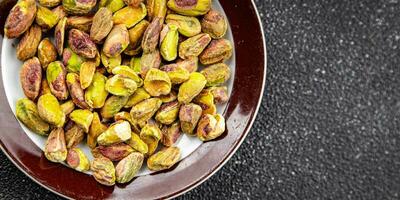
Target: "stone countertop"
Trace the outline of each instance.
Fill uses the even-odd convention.
[[[376,1],[353,1],[331,0],[289,1],[256,0],[266,33],[268,56],[267,85],[258,117],[250,133],[238,151],[222,169],[200,186],[180,197],[180,199],[375,199],[399,199],[400,187],[400,65],[400,4],[398,0]],[[0,199],[57,199],[55,195],[33,182],[15,167],[4,154],[0,153],[0,189]]]

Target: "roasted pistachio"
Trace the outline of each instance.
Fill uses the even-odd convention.
[[[67,150],[65,141],[64,132],[63,128],[56,128],[52,130],[47,139],[44,150],[45,157],[50,161],[55,162],[60,162],[60,163],[66,160],[67,156]]]
[[[118,121],[113,124],[104,132],[98,136],[97,141],[99,145],[104,145],[106,146],[126,141],[130,139],[131,137],[131,128],[129,122],[125,121]]]
[[[68,72],[79,72],[81,67],[81,64],[86,60],[74,52],[69,48],[65,48],[62,55],[63,59],[63,63],[65,67],[66,66]]]
[[[57,17],[57,21],[59,21],[68,15],[66,13],[63,6],[61,5],[59,6],[58,6],[52,9],[52,11]],[[54,0],[57,1],[59,0]]]
[[[168,147],[158,152],[150,157],[147,161],[147,165],[150,170],[155,171],[159,171],[171,168],[174,165],[178,162],[181,156],[180,149],[177,147]]]
[[[51,94],[46,94],[39,97],[37,105],[39,116],[44,120],[49,123],[58,127],[62,127],[64,125],[65,121],[65,115],[61,108],[59,103],[56,97]]]
[[[167,6],[172,10],[179,14],[190,16],[197,16],[206,14],[211,8],[211,0],[169,0]]]
[[[178,28],[179,33],[187,37],[192,37],[200,33],[201,33],[201,25],[199,20],[195,17],[184,16],[175,14],[168,14],[166,18],[166,23],[169,24],[173,24],[177,26]]]
[[[124,106],[127,102],[129,98],[129,96],[110,96],[106,101],[103,107],[101,108],[100,113],[102,117],[106,119],[113,118],[115,114],[119,112]]]
[[[86,171],[88,171],[90,167],[90,163],[87,157],[80,148],[74,148],[69,150],[67,156],[66,160],[68,165],[72,168],[76,170],[81,172]]]
[[[96,43],[100,43],[103,39],[107,37],[113,26],[112,16],[112,12],[108,9],[104,7],[101,7],[96,13],[93,18],[93,22],[90,31],[90,38]]]
[[[107,130],[107,126],[101,123],[100,118],[97,112],[93,112],[93,118],[92,123],[89,129],[89,132],[87,138],[87,145],[92,149],[96,147],[97,143],[97,138],[99,135]]]
[[[87,14],[94,8],[96,4],[96,0],[63,0],[62,3],[65,9],[69,14],[76,15],[83,15]]]
[[[167,0],[147,0],[147,6],[149,22],[156,18],[160,18],[161,20],[160,22],[162,25],[167,12]]]
[[[202,33],[201,34],[191,37],[184,41],[179,45],[179,57],[183,59],[186,59],[190,57],[196,57],[200,55],[210,42],[211,41],[211,37],[208,34]]]
[[[41,87],[40,91],[39,96],[41,96],[45,94],[51,94],[51,91],[46,78],[44,77],[41,82]]]
[[[127,28],[131,28],[132,27],[142,20],[147,15],[147,11],[145,5],[141,3],[139,7],[135,7],[129,6],[123,8],[114,13],[113,18],[114,25],[115,24],[124,24]]]
[[[177,100],[177,93],[173,90],[171,90],[171,92],[169,94],[160,96],[159,98],[161,99],[163,103],[167,103]]]
[[[225,120],[222,115],[218,114],[217,115],[203,114],[198,123],[197,131],[197,135],[200,140],[204,141],[208,141],[216,138],[220,136],[225,130]]]
[[[135,121],[133,121],[132,117],[129,112],[123,111],[121,112],[119,112],[114,115],[114,121],[118,121],[122,120],[127,121],[130,123],[132,132],[139,133],[140,133],[140,128]]]
[[[125,25],[121,24],[114,26],[109,34],[106,39],[102,50],[105,55],[109,57],[114,57],[119,55],[117,54],[120,54],[126,49],[129,44],[129,34],[127,29]]]
[[[89,107],[90,106],[86,103],[84,95],[84,91],[81,87],[80,85],[79,75],[78,75],[75,73],[68,73],[67,76],[66,81],[68,88],[70,94],[73,102],[75,104],[79,107],[83,109],[88,109]]]
[[[187,134],[191,135],[195,134],[193,132],[201,116],[202,112],[202,108],[198,105],[191,103],[190,104],[182,105],[179,112],[179,118],[181,126],[182,131]]]
[[[135,81],[127,77],[128,76],[120,75],[118,74],[107,80],[105,87],[105,89],[110,93],[119,96],[129,96],[133,94],[137,88],[137,85]]]
[[[155,51],[158,43],[159,41],[160,32],[162,28],[161,18],[155,18],[149,25],[144,33],[142,43],[141,45],[144,52],[145,53],[149,53]]]
[[[180,67],[184,68],[185,69],[190,73],[197,71],[198,67],[198,57],[192,57],[188,58],[184,60],[180,59],[181,60],[178,60],[176,64]]]
[[[112,69],[112,73],[115,75],[123,75],[135,81],[137,86],[137,87],[141,87],[143,84],[143,80],[139,77],[137,73],[133,71],[130,67],[121,65],[123,66],[119,66]]]
[[[124,3],[129,6],[135,7],[139,7],[144,0],[124,0]]]
[[[88,33],[90,32],[93,20],[93,16],[69,16],[67,20],[67,24],[70,29],[77,29],[82,31]]]
[[[129,108],[133,106],[142,101],[151,97],[146,91],[144,88],[138,88],[129,98],[127,103],[126,103],[124,107],[127,108]]]
[[[215,115],[217,111],[217,109],[214,103],[214,97],[210,90],[204,90],[192,101],[197,104],[201,107],[203,111],[202,113],[204,114],[208,114]]]
[[[26,61],[25,61],[20,70],[19,74],[20,78],[20,82],[25,96],[32,100],[34,100],[38,97],[41,87],[42,73],[42,69],[40,65],[39,60],[35,57],[34,57],[30,59]]]
[[[178,94],[178,101],[182,103],[189,103],[202,91],[205,86],[207,82],[206,78],[203,74],[196,72],[190,73],[189,80],[185,82],[180,86]]]
[[[179,111],[180,105],[177,100],[172,102],[166,103],[161,106],[156,115],[155,118],[160,123],[168,125],[171,124],[177,119]]]
[[[66,70],[63,64],[59,61],[56,61],[49,64],[46,70],[46,77],[52,93],[57,99],[62,100],[66,100],[68,97],[68,91],[66,83]]]
[[[229,59],[232,55],[233,48],[229,40],[224,39],[220,39],[218,40],[213,40],[208,46],[202,53],[199,57],[202,64],[207,65],[218,63]]]
[[[101,154],[105,157],[109,158],[112,161],[120,161],[134,151],[130,146],[124,143],[118,143],[120,144],[115,144],[107,146],[98,146],[97,148]]]
[[[164,26],[164,28],[165,36],[160,39],[161,44],[160,45],[160,51],[163,58],[167,61],[172,61],[176,59],[177,57],[179,34],[177,30],[178,30],[178,27],[176,25],[170,24],[172,25],[168,25]]]
[[[55,41],[55,46],[59,55],[61,56],[63,53],[65,37],[65,31],[67,23],[67,19],[68,18],[64,17],[63,18],[59,20],[58,24],[56,25],[54,33]]]
[[[61,0],[39,0],[39,4],[46,7],[54,7],[60,4],[61,2]]]
[[[26,31],[21,39],[18,44],[16,50],[17,58],[22,61],[24,61],[34,56],[35,56],[38,47],[41,40],[42,34],[41,28],[37,25],[33,25]]]
[[[215,10],[211,9],[203,18],[201,22],[202,31],[209,34],[213,39],[217,39],[222,38],[225,34],[227,30],[227,22],[224,16],[219,12]]]
[[[38,52],[37,52],[39,60],[43,68],[46,69],[48,64],[52,62],[57,60],[57,52],[55,47],[52,43],[48,38],[45,38],[39,43],[38,48]]]
[[[38,6],[36,18],[36,23],[43,28],[43,29],[48,30],[52,28],[57,24],[59,19],[58,19],[57,15],[47,8],[46,7]]]
[[[146,124],[149,119],[153,116],[160,107],[162,103],[162,101],[158,98],[148,98],[150,99],[146,99],[137,104],[133,106],[130,112],[131,115],[134,121],[135,121],[142,127]]]
[[[68,100],[70,101],[67,101],[60,105],[62,110],[63,111],[65,115],[69,115],[75,108],[75,105],[72,100]]]
[[[85,93],[85,100],[88,105],[92,108],[102,108],[106,100],[108,93],[105,87],[107,79],[105,76],[98,72],[95,72],[91,85],[88,88]]]
[[[80,69],[80,73],[79,78],[80,76],[80,82],[82,89],[86,89],[87,88],[91,85],[93,78],[94,75],[96,70],[96,66],[94,62],[88,61],[84,62],[83,62]]]
[[[230,67],[223,63],[219,63],[207,67],[200,72],[204,75],[205,79],[206,77],[207,82],[206,86],[217,86],[222,84],[226,82],[230,77]]]
[[[158,69],[152,68],[147,72],[147,74],[144,80],[144,89],[152,96],[156,96],[165,95],[171,92],[171,82],[169,78],[167,73]]]
[[[4,32],[7,37],[11,39],[12,38],[17,38],[22,35],[25,31],[27,31],[32,24],[35,18],[37,10],[36,4],[35,0],[19,0],[10,11],[4,25]]]
[[[150,69],[154,68],[158,69],[160,67],[161,61],[161,56],[159,51],[157,50],[154,51],[149,53],[143,53],[143,54],[140,60],[140,74],[142,78],[145,78],[147,73]]]
[[[161,131],[158,127],[157,125],[151,124],[146,124],[142,129],[140,133],[140,137],[148,146],[148,151],[146,155],[152,155],[155,151],[162,136]]]
[[[111,73],[113,68],[114,68],[121,65],[122,59],[120,54],[114,57],[110,57],[106,56],[102,51],[101,54],[101,59],[102,63],[107,70],[107,72]]]
[[[86,61],[88,61],[93,62],[96,67],[99,66],[100,66],[101,62],[101,57],[99,51],[97,51],[95,57],[91,59],[86,59]]]
[[[146,143],[140,138],[140,136],[135,133],[132,132],[131,139],[126,142],[129,145],[135,150],[143,154],[147,154],[148,152],[148,147]]]
[[[168,64],[170,65],[165,65],[160,68],[163,71],[167,72],[172,84],[180,84],[188,80],[190,75],[190,73],[184,68],[176,64]]]
[[[50,128],[49,124],[42,120],[39,115],[37,108],[34,102],[26,98],[22,98],[17,101],[16,106],[16,116],[27,128],[40,135],[47,135],[50,129]]]
[[[122,1],[124,0],[100,0],[99,5],[101,7],[105,7],[111,11],[113,13],[119,10],[125,6],[124,2]]]
[[[70,49],[79,55],[86,58],[95,58],[97,53],[97,48],[93,41],[91,41],[89,35],[86,33],[77,29],[73,29],[69,31],[69,40],[68,38]]]
[[[90,167],[91,171],[93,171],[93,175],[96,180],[100,183],[104,185],[111,186],[115,184],[115,178],[116,180],[115,173],[115,169],[113,164],[108,158],[102,157],[97,157],[91,162]]]
[[[208,89],[212,94],[214,98],[214,102],[217,104],[222,104],[227,102],[229,98],[228,94],[228,90],[226,86],[221,86],[219,87],[212,87]]]
[[[132,57],[130,63],[130,68],[132,68],[135,72],[140,74],[141,70],[141,58],[139,57]]]
[[[161,141],[163,145],[169,147],[174,145],[181,135],[180,128],[180,124],[179,122],[175,122],[169,126],[164,126],[162,129],[162,136],[163,134]]]
[[[77,125],[83,129],[85,133],[87,133],[89,132],[89,128],[92,122],[93,118],[93,114],[90,110],[78,109],[76,110],[75,110],[69,115],[70,119],[76,123]]]
[[[83,129],[79,126],[74,123],[74,125],[65,132],[66,147],[69,149],[74,147],[78,145],[79,143],[83,141],[85,134]]]
[[[138,54],[138,51],[136,50],[140,49],[141,51],[141,42],[145,31],[149,25],[149,23],[147,20],[143,20],[136,24],[135,26],[128,30],[129,34],[129,39],[130,43],[128,48],[124,51],[125,54],[130,55],[134,55]]]
[[[142,165],[144,158],[143,154],[137,152],[133,152],[118,163],[115,168],[116,174],[116,181],[119,183],[126,183],[132,180],[137,172],[139,171]]]

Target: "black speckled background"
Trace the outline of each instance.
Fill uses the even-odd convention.
[[[256,0],[267,36],[268,62],[267,85],[260,111],[252,130],[239,150],[223,168],[203,184],[182,196],[181,199],[338,199],[399,199],[400,187],[400,59],[400,4],[398,0],[343,1],[339,0],[300,0],[296,1],[282,0]],[[33,182],[15,167],[4,155],[0,152],[0,199],[56,199],[55,195]]]

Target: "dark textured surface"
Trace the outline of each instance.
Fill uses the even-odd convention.
[[[400,3],[396,0],[374,1],[341,1],[337,0],[303,1],[269,1],[256,0],[267,36],[268,60],[267,86],[259,114],[252,130],[240,149],[223,168],[203,184],[181,197],[181,199],[205,198],[210,199],[263,199],[267,198],[276,199],[399,199],[400,187],[400,146],[397,142],[400,138],[400,67],[399,47],[400,39]],[[54,195],[33,182],[15,167],[4,155],[0,152],[0,199],[16,198],[21,199],[35,198],[44,199],[55,199]]]

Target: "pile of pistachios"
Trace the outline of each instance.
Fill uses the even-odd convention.
[[[213,140],[225,132],[225,119],[217,111],[216,105],[226,103],[228,99],[227,87],[222,85],[230,78],[230,69],[224,62],[232,56],[232,43],[224,37],[227,30],[227,21],[221,13],[211,8],[212,0],[119,0],[100,0],[97,6],[95,0],[19,0],[10,12],[5,24],[4,33],[9,38],[20,38],[16,50],[17,58],[23,62],[20,72],[20,82],[26,98],[19,99],[16,104],[16,116],[29,130],[48,138],[43,153],[49,161],[63,163],[78,171],[91,171],[95,179],[101,184],[112,185],[131,181],[146,160],[148,169],[155,171],[169,169],[180,160],[180,150],[175,144],[180,137],[182,132],[191,136],[196,136],[203,141]],[[81,149],[76,146],[86,140],[94,158],[91,162]],[[206,67],[197,73],[200,63]]]

